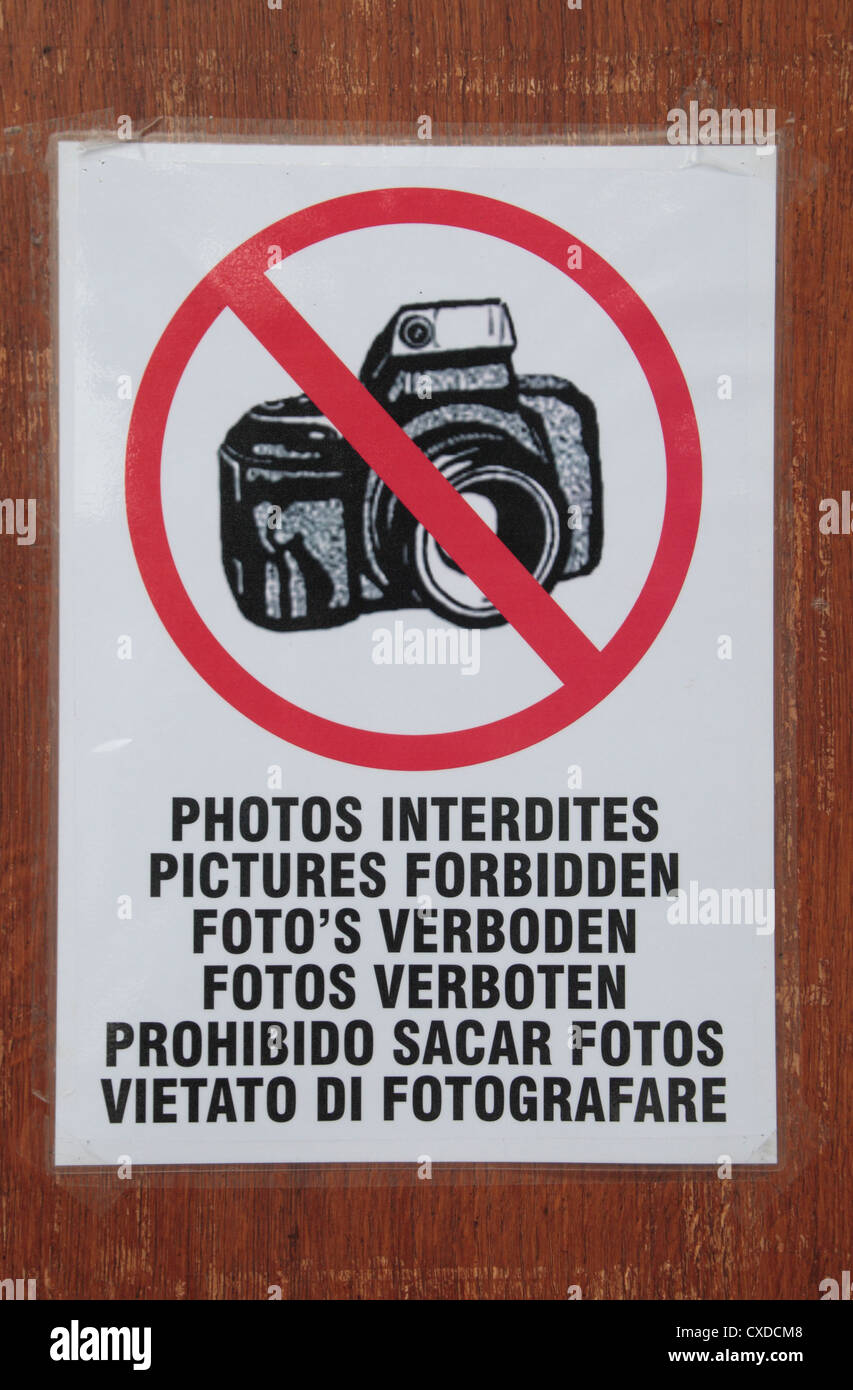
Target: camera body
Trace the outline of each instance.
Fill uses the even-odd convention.
[[[363,384],[548,591],[558,580],[587,574],[599,563],[602,544],[602,488],[594,404],[569,382],[551,375],[515,375],[511,358],[517,342],[507,306],[499,299],[402,306],[370,346],[359,376]],[[341,624],[367,612],[423,605],[460,626],[485,627],[505,620],[305,395],[256,405],[230,429],[219,451],[222,556],[227,579],[242,614],[253,623],[282,632]]]

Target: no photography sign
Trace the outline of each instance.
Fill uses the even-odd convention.
[[[775,161],[749,148],[720,149],[705,169],[688,168],[672,148],[151,145],[59,143],[61,744],[55,1163],[59,1165],[339,1162],[701,1164],[775,1162],[772,663],[772,438]]]
[[[578,717],[620,681],[643,654],[674,603],[688,565],[698,528],[701,478],[698,432],[687,386],[673,354],[654,318],[623,280],[595,254],[555,226],[519,208],[482,197],[434,189],[391,189],[351,195],[302,211],[262,231],[223,260],[188,297],[160,340],[141,384],[129,435],[127,489],[129,520],[140,569],[161,617],[193,665],[224,697],[265,728],[307,748],[352,763],[401,768],[446,767],[510,753]],[[486,726],[449,735],[380,735],[330,724],[280,698],[235,666],[192,609],[169,550],[160,500],[162,441],[171,402],[187,358],[215,318],[228,306],[322,410],[354,451],[387,485],[563,682],[560,698],[503,721],[499,731]],[[279,295],[266,276],[268,245],[283,242],[289,255],[316,242],[365,227],[400,224],[452,225],[511,242],[579,281],[613,319],[636,352],[657,405],[666,448],[668,495],[660,544],[640,598],[604,653],[600,653],[460,494],[292,306]]]

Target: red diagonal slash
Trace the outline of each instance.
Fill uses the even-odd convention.
[[[219,283],[225,302],[362,457],[564,684],[582,693],[591,677],[599,650],[494,533],[294,307],[263,274],[253,280],[232,274]]]

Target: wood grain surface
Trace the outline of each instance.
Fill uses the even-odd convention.
[[[581,11],[554,0],[284,0],[280,10],[261,0],[73,0],[0,3],[0,306],[0,440],[3,496],[38,499],[38,540],[29,548],[1,535],[2,881],[0,1000],[0,1277],[37,1277],[39,1297],[261,1299],[277,1283],[287,1299],[563,1299],[570,1283],[596,1299],[817,1298],[819,1280],[850,1268],[853,1250],[850,1191],[851,1051],[851,584],[853,537],[820,534],[818,502],[850,488],[851,334],[850,5],[821,1],[584,0]],[[44,151],[52,128],[114,128],[119,114],[167,132],[176,121],[221,122],[348,122],[350,130],[413,132],[418,115],[431,114],[435,141],[469,121],[499,136],[536,128],[577,140],[593,124],[622,140],[645,128],[663,139],[667,110],[696,98],[704,105],[775,108],[783,162],[777,464],[777,646],[779,1009],[783,1163],[770,1173],[656,1173],[437,1171],[428,1183],[411,1171],[165,1173],[56,1175],[50,1167],[51,955],[55,921],[55,635],[57,496],[51,416],[50,189]]]

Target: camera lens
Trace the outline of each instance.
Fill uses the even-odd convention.
[[[433,337],[433,325],[429,319],[421,315],[412,315],[403,320],[399,328],[400,338],[406,346],[413,349],[422,348],[431,342]]]
[[[497,464],[483,464],[476,468],[442,470],[482,519],[544,587],[551,588],[561,569],[562,544],[561,520],[556,500],[538,479]],[[425,603],[443,616],[463,625],[487,626],[504,621],[502,615],[421,524],[417,522],[413,535],[412,558],[416,588]]]
[[[424,452],[496,535],[547,591],[551,589],[562,573],[571,539],[564,515],[565,503],[555,483],[550,480],[540,460],[501,430],[465,429],[438,430],[430,438],[418,441]],[[423,525],[402,508],[388,488],[377,479],[368,489],[365,517],[365,548],[381,586],[402,607],[408,594],[443,618],[462,626],[487,627],[505,622],[502,615]]]

